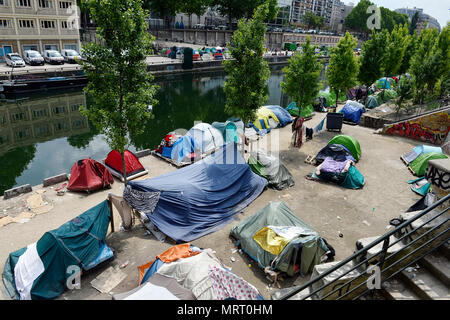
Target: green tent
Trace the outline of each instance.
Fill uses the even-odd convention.
[[[270,202],[269,204],[254,214],[233,227],[230,232],[230,236],[236,240],[236,244],[241,247],[244,252],[257,262],[259,267],[264,268],[270,266],[272,270],[278,270],[292,276],[298,271],[303,275],[310,273],[315,265],[320,263],[320,259],[329,249],[325,241],[311,227],[296,216],[284,202]],[[256,238],[256,236],[270,229],[276,233],[276,239],[284,245],[280,246],[263,247],[263,238]],[[282,251],[277,255],[272,253],[274,248]],[[290,233],[289,241],[282,241],[289,238],[283,235]],[[255,238],[259,240],[258,243]]]
[[[306,106],[308,107],[302,108],[301,113],[295,102],[291,102],[285,109],[293,116],[300,116],[304,118],[308,118],[313,116],[314,112],[314,107],[311,105]]]
[[[386,102],[393,99],[398,97],[398,95],[396,91],[395,90],[391,90],[389,89],[384,91],[384,95],[383,99],[385,103]],[[378,94],[381,95],[383,94]]]
[[[253,156],[251,155],[248,160],[248,164],[253,172],[258,175],[267,179],[268,179],[267,174],[267,170],[265,166],[258,160]]]
[[[379,106],[379,103],[376,96],[372,95],[371,95],[369,96],[368,97],[367,102],[365,107],[369,109],[371,109],[375,108]]]
[[[416,158],[415,160],[410,163],[409,167],[413,170],[416,175],[420,177],[425,175],[426,170],[428,161],[430,160],[437,159],[442,159],[449,158],[445,155],[440,153],[435,152],[431,152],[429,153],[425,153]]]
[[[356,161],[360,161],[359,160],[361,156],[361,150],[359,142],[354,138],[350,136],[346,135],[338,135],[334,137],[329,141],[328,145],[333,144],[339,144],[345,146],[352,154]]]
[[[110,220],[110,212],[108,202],[106,200],[54,230],[47,232],[35,243],[11,253],[6,262],[2,276],[5,286],[12,299],[54,299],[64,292],[67,280],[72,274],[69,267],[74,266],[88,270],[113,256],[112,250],[105,244],[105,240]]]

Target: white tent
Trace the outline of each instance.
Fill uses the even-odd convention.
[[[201,152],[206,153],[211,152],[224,145],[224,141],[222,133],[211,125],[207,123],[198,123],[187,132],[185,136],[191,136],[194,140],[196,144],[201,147]]]

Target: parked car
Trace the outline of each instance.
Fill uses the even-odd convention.
[[[10,53],[6,55],[5,60],[7,66],[16,67],[25,67],[25,63],[24,61],[18,53]]]
[[[280,28],[275,28],[274,27],[273,32],[282,32],[284,31]]]
[[[61,55],[63,56],[64,60],[64,62],[71,63],[78,63],[79,60],[81,60],[81,55],[76,51],[72,49],[65,49],[61,51]]]
[[[45,62],[49,63],[50,64],[64,64],[64,59],[63,57],[58,51],[54,50],[45,50],[43,55]]]
[[[218,28],[218,30],[227,30],[228,28],[229,27],[224,25],[220,25],[216,28]]]
[[[300,29],[296,29],[292,32],[297,33],[301,33],[304,31]]]
[[[31,65],[44,65],[45,63],[44,59],[41,54],[37,51],[33,50],[28,50],[24,51],[24,56],[23,58],[25,63]]]
[[[203,24],[196,24],[194,27],[194,29],[206,29],[206,26]]]

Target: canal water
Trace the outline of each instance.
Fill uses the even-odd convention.
[[[46,94],[20,97],[20,99],[0,101],[0,196],[6,189],[25,184],[37,185],[42,183],[43,179],[62,173],[69,173],[73,164],[78,160],[89,157],[99,161],[105,158],[110,150],[103,137],[88,120],[80,114],[79,109],[81,105],[89,107],[90,99],[80,90],[66,90]],[[223,71],[197,74],[187,73],[179,75],[170,75],[154,78],[160,87],[157,98],[159,102],[153,109],[154,117],[147,122],[144,133],[131,139],[133,144],[128,148],[132,151],[154,148],[160,143],[165,134],[176,129],[190,129],[196,121],[211,123],[215,121],[225,121],[229,116],[224,112],[225,97],[223,86],[226,75]],[[271,76],[268,82],[270,95],[267,104],[274,104],[286,107],[289,101],[281,91],[280,84],[283,78],[281,67],[271,69]]]

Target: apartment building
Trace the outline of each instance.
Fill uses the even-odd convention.
[[[333,31],[339,32],[343,32],[344,31],[344,27],[345,19],[350,13],[353,9],[354,8],[354,4],[352,3],[346,4],[342,1],[338,0],[336,0],[333,6],[331,21],[330,25]]]
[[[40,52],[52,49],[60,51],[64,49],[71,49],[80,50],[80,39],[78,27],[78,13],[76,4],[76,0],[0,0],[0,59],[3,60],[5,55],[12,52],[16,52],[22,55],[24,50],[36,50]]]
[[[324,17],[326,25],[331,26],[332,19],[333,7],[335,0],[293,0],[292,2],[291,21],[294,23],[303,23],[303,18],[302,20],[303,15],[307,12],[312,12],[320,17]]]
[[[414,7],[415,8],[402,8],[394,10],[396,11],[396,12],[408,15],[410,22],[417,11],[419,15],[419,19],[417,27],[417,32],[419,35],[421,31],[425,26],[426,23],[427,27],[428,28],[434,28],[438,29],[439,33],[441,31],[441,27],[437,19],[429,15],[424,13],[422,8],[418,8]]]

